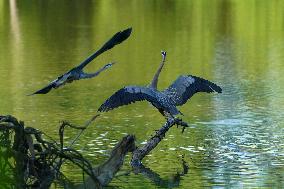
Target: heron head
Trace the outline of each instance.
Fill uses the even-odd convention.
[[[113,63],[109,63],[104,66],[104,70],[105,69],[109,68],[115,64],[115,62],[111,62]]]

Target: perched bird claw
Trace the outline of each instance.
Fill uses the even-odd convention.
[[[178,129],[178,126],[182,126],[183,127],[182,130],[182,134],[187,126],[188,127],[189,127],[188,123],[187,123],[181,120],[183,119],[180,118],[174,118],[174,121],[177,126]]]
[[[144,87],[142,86],[127,86],[122,88],[117,91],[112,95],[99,107],[98,112],[106,112],[116,108],[136,102],[145,100],[151,103],[166,119],[166,123],[165,127],[170,127],[174,125],[181,126],[183,127],[182,132],[184,132],[185,127],[188,127],[188,124],[182,121],[182,119],[173,117],[180,114],[183,115],[177,108],[177,106],[180,106],[186,103],[192,96],[198,92],[203,92],[210,93],[215,92],[222,93],[222,88],[214,83],[203,78],[191,75],[182,75],[177,78],[169,87],[162,91],[157,90],[158,79],[164,65],[166,57],[166,52],[161,50],[162,59],[161,63],[154,76],[149,86]]]

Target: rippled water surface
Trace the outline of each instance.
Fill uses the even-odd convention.
[[[151,80],[161,60],[160,51],[165,49],[168,54],[166,64],[159,81],[159,89],[166,88],[179,74],[192,74],[212,80],[223,87],[223,94],[197,94],[187,104],[179,109],[184,113],[183,119],[192,125],[182,135],[180,129],[173,128],[167,133],[166,137],[152,153],[143,160],[144,164],[158,174],[158,180],[130,172],[129,155],[119,176],[112,181],[111,186],[122,188],[155,188],[160,187],[197,188],[206,187],[227,188],[280,188],[284,186],[284,76],[284,1],[229,0],[149,1],[66,1],[37,1],[7,0],[0,2],[0,114],[11,114],[24,121],[27,125],[38,128],[56,139],[59,120],[67,120],[76,124],[82,124],[96,113],[97,108],[109,96],[118,89],[127,85],[147,85]],[[137,144],[143,144],[164,122],[164,118],[145,101],[117,109],[101,116],[84,134],[76,146],[93,164],[98,164],[107,158],[112,147],[126,134],[136,134]],[[30,96],[26,95],[42,87],[50,81],[79,63],[116,32],[131,26],[134,32],[127,41],[99,57],[86,68],[90,72],[96,70],[108,62],[117,61],[116,65],[96,78],[73,83],[53,91],[46,95]],[[80,182],[82,174],[76,167],[69,165],[64,167],[66,176],[76,182]],[[183,169],[182,159],[189,165],[188,173],[178,179],[174,176]],[[67,131],[66,142],[75,136],[77,131]]]

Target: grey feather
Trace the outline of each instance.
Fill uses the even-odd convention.
[[[165,110],[173,115],[176,115],[180,113],[167,96],[154,89],[146,87],[132,86],[128,86],[119,90],[110,97],[102,104],[98,110],[98,111],[102,112],[106,112],[113,109],[121,106],[126,105],[139,101],[147,100],[147,101],[152,103],[156,108]]]
[[[128,28],[128,29],[121,31],[118,32],[110,39],[98,50],[81,63],[80,65],[75,68],[78,69],[82,69],[88,64],[95,58],[104,52],[112,48],[116,45],[120,44],[121,43],[129,37],[132,31],[132,28]]]
[[[187,102],[187,100],[191,98],[195,93],[200,92],[208,92],[206,93],[216,92],[221,93],[222,91],[221,87],[205,79],[195,76],[190,75],[186,76],[185,75],[181,75],[166,89],[161,93],[163,93],[170,97],[174,102],[176,106],[178,106],[182,105]]]

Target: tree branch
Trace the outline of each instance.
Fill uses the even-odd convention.
[[[188,127],[188,124],[177,118],[172,118],[174,119],[168,119],[164,125],[159,129],[151,139],[149,139],[145,145],[141,147],[136,149],[133,153],[131,163],[132,167],[141,166],[142,164],[142,160],[146,155],[150,153],[150,151],[154,149],[165,136],[166,132],[175,124],[183,126],[183,128],[182,132],[183,132],[185,127]]]

